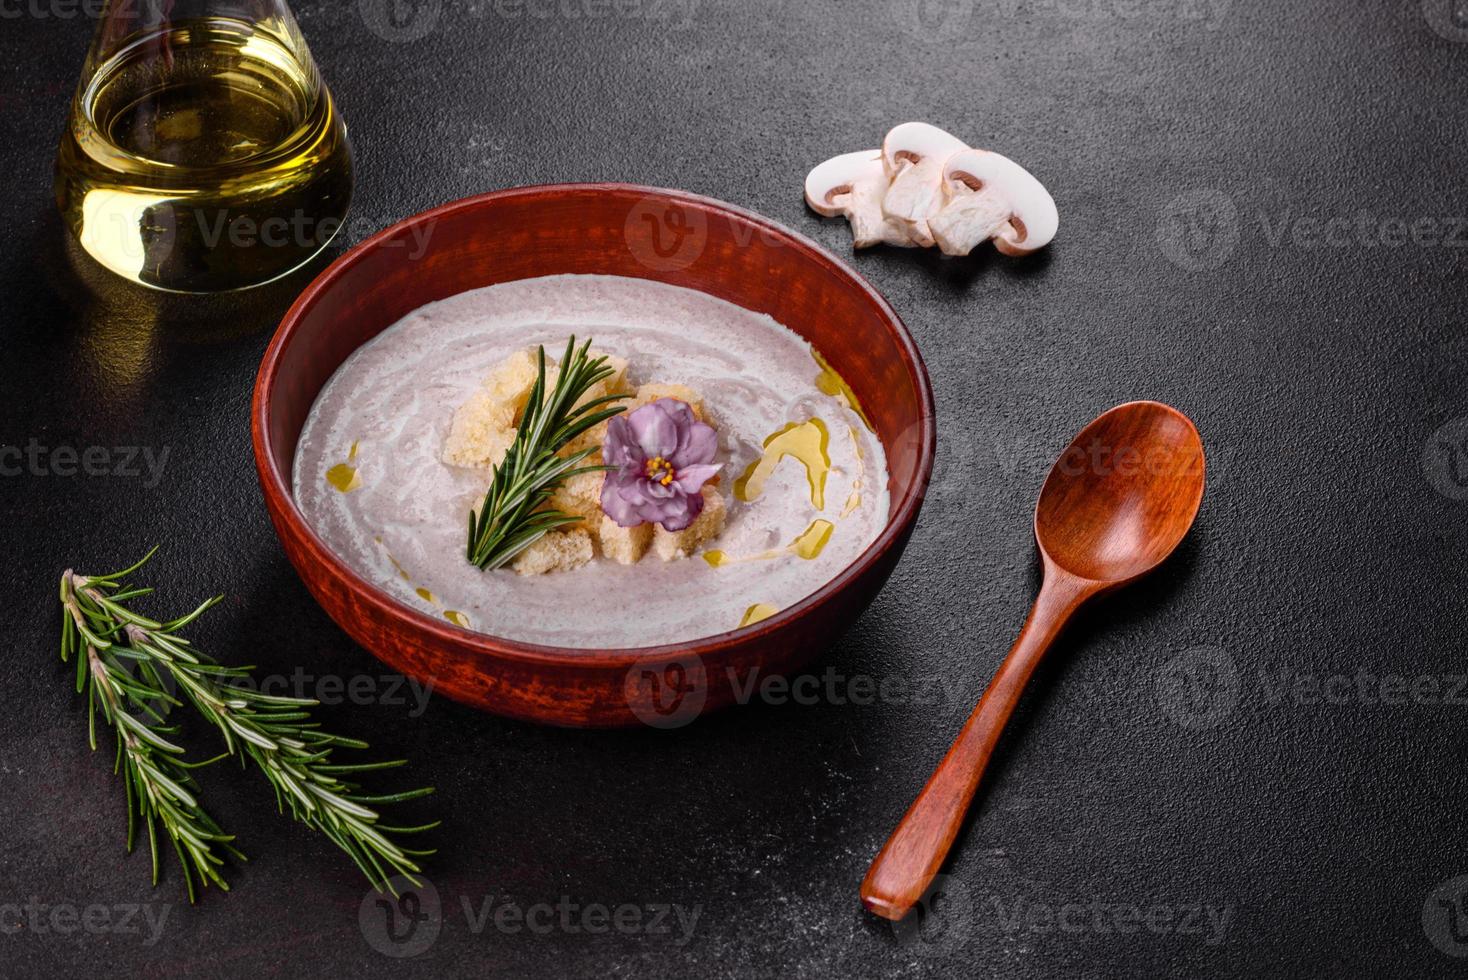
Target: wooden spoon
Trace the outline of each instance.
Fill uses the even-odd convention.
[[[1139,401],[1116,406],[1086,426],[1056,463],[1042,487],[1034,522],[1044,573],[1040,592],[1017,641],[950,749],[870,867],[860,891],[864,906],[884,918],[900,920],[924,895],[951,848],[988,761],[1032,673],[1071,615],[1089,598],[1126,584],[1151,570],[1171,554],[1192,525],[1203,495],[1205,462],[1202,442],[1192,421],[1175,409],[1155,402]]]

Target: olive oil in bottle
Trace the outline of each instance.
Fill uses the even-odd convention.
[[[351,199],[352,167],[347,134],[293,19],[281,3],[279,15],[257,21],[207,16],[145,25],[111,41],[116,31],[105,18],[77,94],[58,156],[55,194],[65,222],[87,253],[113,272],[153,288],[183,292],[210,292],[256,286],[296,269],[327,245],[341,225]]]

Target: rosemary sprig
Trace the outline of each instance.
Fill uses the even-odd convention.
[[[60,597],[63,605],[62,660],[76,656],[76,690],[87,693],[90,747],[97,749],[96,718],[99,705],[105,722],[116,729],[117,750],[114,771],[122,770],[128,803],[127,851],[134,849],[138,819],[146,829],[151,855],[153,884],[159,881],[160,865],[156,824],[161,823],[178,855],[191,900],[196,899],[190,865],[204,886],[211,881],[228,890],[219,870],[223,863],[221,852],[242,860],[244,855],[229,844],[232,840],[197,802],[198,787],[189,770],[205,763],[189,764],[182,759],[185,750],[165,737],[176,733],[178,727],[162,724],[169,709],[179,703],[167,691],[162,677],[152,661],[134,657],[115,642],[120,625],[77,592],[78,577],[69,571],[62,576]],[[133,569],[91,581],[112,586]],[[128,672],[124,660],[137,664],[136,673]],[[129,706],[144,716],[144,721],[128,713]]]
[[[576,404],[595,385],[614,373],[604,357],[590,358],[590,340],[577,349],[574,335],[569,339],[555,387],[546,395],[544,346],[538,348],[538,374],[517,433],[501,464],[495,467],[491,484],[479,509],[470,513],[467,559],[484,570],[501,568],[548,532],[582,520],[546,506],[556,487],[576,475],[607,470],[607,466],[580,466],[597,449],[593,446],[565,456],[558,455],[572,440],[599,423],[623,411],[622,406],[603,408],[628,396],[611,395]]]
[[[432,788],[387,795],[368,795],[344,776],[402,765],[403,760],[344,765],[330,761],[334,748],[367,748],[366,743],[321,731],[309,712],[317,700],[262,694],[252,680],[249,667],[223,667],[177,633],[221,599],[213,596],[185,616],[162,623],[131,611],[124,603],[153,590],[128,587],[125,579],[150,559],[156,548],[131,568],[104,576],[82,576],[66,570],[59,589],[63,608],[62,658],[77,654],[77,689],[87,691],[94,749],[96,706],[118,734],[118,766],[124,770],[129,806],[128,850],[133,847],[135,816],[146,826],[153,858],[153,882],[157,884],[159,869],[155,822],[163,827],[178,853],[191,901],[196,898],[189,864],[202,883],[228,888],[220,874],[222,854],[244,859],[215,821],[200,808],[190,770],[231,756],[254,762],[272,786],[282,813],[288,800],[292,818],[324,833],[346,852],[379,890],[398,874],[412,878],[420,869],[413,859],[434,852],[407,849],[388,836],[420,833],[438,825],[382,826],[374,806],[427,796]],[[225,751],[207,762],[185,763],[182,748],[168,739],[178,727],[163,724],[170,709],[187,702],[224,735]],[[129,705],[143,717],[127,714]]]

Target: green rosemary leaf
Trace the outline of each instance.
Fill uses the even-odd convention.
[[[426,796],[434,792],[432,786],[420,789],[401,793],[378,796],[357,796],[352,798],[360,802],[375,804],[402,802]]]
[[[258,726],[244,723],[230,714],[226,714],[223,719],[224,724],[242,739],[254,746],[269,751],[277,751],[280,747],[277,742],[267,737],[258,730]]]
[[[407,760],[402,759],[359,764],[325,765],[317,767],[318,772],[334,774],[341,774],[399,767],[406,764]]]
[[[85,617],[76,619],[76,626],[82,637],[90,646],[100,650],[109,649],[112,645],[111,643],[89,629],[85,621]]]
[[[434,821],[430,823],[411,827],[387,826],[380,826],[379,829],[384,832],[399,834],[412,834],[426,832],[435,829],[441,825],[441,821]]]
[[[230,688],[230,691],[243,700],[263,705],[271,705],[289,707],[314,707],[320,704],[319,700],[312,698],[303,698],[266,694],[253,690],[241,688]],[[309,717],[309,713],[303,712],[298,714],[302,718]]]
[[[116,722],[131,730],[144,741],[166,752],[181,754],[185,751],[182,747],[169,742],[159,736],[150,728],[124,712],[118,712],[115,717]]]
[[[99,583],[106,583],[121,580],[144,566],[159,550],[160,545],[155,545],[140,560],[122,571],[102,576],[88,578],[88,582]]]
[[[308,784],[309,791],[324,800],[334,808],[346,813],[371,820],[376,819],[377,815],[374,811],[356,804],[321,787],[314,784]]]
[[[124,624],[133,624],[148,630],[161,630],[162,624],[132,612],[120,604],[109,599],[99,592],[91,596],[98,606]]]
[[[197,799],[182,786],[170,779],[145,759],[139,759],[137,765],[146,774],[159,786],[170,794],[177,801],[187,807],[196,808],[198,804]],[[196,836],[189,831],[187,825],[179,827],[179,832],[191,836]]]
[[[205,601],[187,615],[171,621],[161,627],[162,633],[171,633],[195,620],[206,611],[223,600],[223,595],[217,595]]]

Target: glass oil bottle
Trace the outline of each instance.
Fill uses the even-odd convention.
[[[353,163],[345,129],[285,0],[109,0],[91,47],[58,154],[55,194],[66,225],[86,252],[111,271],[149,287],[178,292],[214,292],[248,287],[273,280],[303,265],[331,241],[349,209]]]

